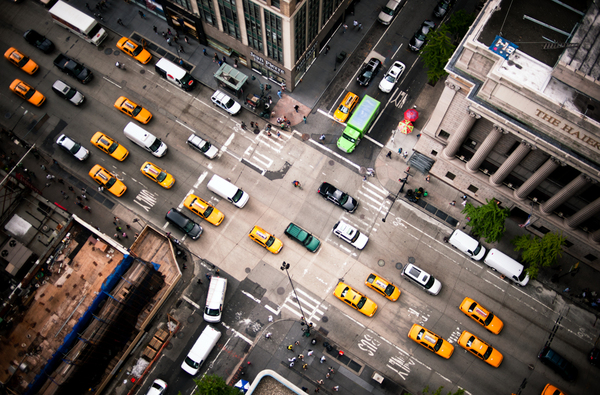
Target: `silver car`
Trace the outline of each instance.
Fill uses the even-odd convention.
[[[53,91],[63,98],[69,101],[73,104],[77,106],[83,103],[85,99],[84,95],[61,80],[57,80],[52,87]]]
[[[354,227],[348,224],[343,221],[340,221],[334,225],[333,229],[333,233],[340,238],[360,250],[362,250],[366,245],[368,241],[368,236],[367,236]]]
[[[72,155],[79,160],[83,161],[89,157],[89,151],[79,143],[73,140],[64,134],[61,134],[57,139],[56,143],[60,147]]]
[[[212,160],[216,156],[219,150],[214,146],[210,143],[206,141],[194,134],[193,134],[187,139],[187,144],[191,147],[197,150]]]
[[[385,93],[389,93],[394,87],[405,70],[405,66],[401,61],[397,61],[393,63],[393,64],[388,71],[387,71],[379,85],[380,90]]]
[[[403,277],[419,286],[427,292],[432,295],[438,295],[443,285],[439,281],[429,274],[418,267],[412,264],[407,264],[404,268],[401,274]]]

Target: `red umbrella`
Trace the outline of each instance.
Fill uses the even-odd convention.
[[[404,112],[404,116],[405,120],[407,120],[411,122],[415,122],[419,117],[419,114],[417,110],[413,108],[409,109]]]
[[[405,119],[398,124],[398,129],[401,133],[406,134],[408,134],[412,132],[414,127],[410,121],[406,119]]]

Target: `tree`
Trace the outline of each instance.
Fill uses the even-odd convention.
[[[197,388],[194,395],[240,395],[240,391],[233,387],[227,385],[224,379],[216,375],[208,375],[203,377],[199,380],[194,378],[195,383],[197,384]]]
[[[459,388],[455,393],[451,393],[451,391],[448,392],[448,395],[463,395],[465,391],[464,390],[464,389]],[[441,385],[438,389],[431,393],[431,395],[441,395],[441,392],[444,387],[442,386]],[[430,392],[429,388],[427,385],[422,392],[423,395],[429,394]]]
[[[515,251],[522,251],[522,261],[528,265],[526,270],[531,279],[537,277],[540,267],[549,267],[555,264],[562,255],[563,247],[566,243],[566,238],[560,233],[547,233],[541,238],[533,235],[527,234],[514,238],[511,242],[515,247]]]
[[[466,223],[472,227],[473,234],[476,236],[485,238],[487,243],[499,242],[505,231],[505,221],[510,213],[509,209],[500,207],[495,198],[491,200],[487,200],[487,204],[482,206],[476,207],[469,203],[468,202],[462,212],[471,221]]]
[[[475,19],[475,14],[469,14],[463,10],[459,10],[453,14],[447,23],[448,31],[452,34],[453,40],[453,44],[458,44],[466,34]]]

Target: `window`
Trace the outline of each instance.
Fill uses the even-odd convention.
[[[471,185],[466,189],[468,190],[473,193],[474,193],[474,194],[478,192],[478,188],[472,185]]]
[[[321,24],[325,26],[326,23],[333,14],[338,7],[342,4],[344,0],[324,0],[322,1],[323,7],[322,5],[323,12]]]
[[[445,176],[447,176],[445,177],[451,180],[454,180],[456,176],[452,173],[451,172],[447,172]]]
[[[450,134],[443,130],[440,130],[438,137],[439,135],[439,137],[444,139],[447,140],[450,136]]]
[[[186,0],[173,0],[173,3],[180,5],[183,8],[191,12],[193,10],[191,6],[190,1]]]
[[[267,56],[281,63],[283,62],[283,54],[282,31],[282,19],[278,16],[265,9],[264,11],[264,15],[266,31]]]
[[[223,31],[229,35],[236,38],[236,39],[241,40],[241,35],[239,25],[235,0],[218,0],[219,8],[223,27]]]
[[[280,0],[271,0],[271,6],[275,7],[279,9],[280,9]]]
[[[245,19],[248,44],[251,47],[262,52],[263,48],[262,27],[260,15],[260,7],[257,5],[247,0],[243,0],[244,15]]]
[[[307,45],[306,40],[306,5],[303,5],[295,17],[295,63],[302,57]]]
[[[437,156],[438,152],[434,150],[432,150],[431,153],[432,156]]]
[[[203,21],[211,25],[216,26],[216,15],[213,6],[212,0],[197,0],[198,9],[200,14]]]
[[[591,254],[587,254],[589,255],[584,256],[585,259],[591,262],[595,261],[597,258],[597,257]]]
[[[319,0],[308,0],[308,32],[307,43],[311,42],[315,39],[318,34],[319,30],[318,15],[319,17]]]

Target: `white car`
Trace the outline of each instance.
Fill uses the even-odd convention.
[[[241,105],[232,98],[226,94],[218,90],[212,95],[211,99],[213,103],[220,107],[229,113],[235,115],[241,111]]]
[[[89,156],[89,152],[87,149],[64,134],[61,134],[57,139],[56,143],[60,147],[68,152],[80,161],[84,161]]]
[[[403,277],[421,287],[427,292],[432,295],[438,295],[443,285],[439,281],[429,274],[418,267],[412,264],[407,264],[404,268],[401,274]]]
[[[147,395],[160,395],[164,393],[167,387],[167,383],[164,381],[160,379],[156,379],[153,383],[148,392],[147,391]]]
[[[396,61],[385,74],[379,85],[379,88],[382,92],[387,93],[391,92],[395,85],[398,81],[400,77],[403,73],[405,69],[405,65],[399,61]]]
[[[363,249],[366,245],[368,241],[368,236],[362,233],[357,229],[350,225],[342,221],[340,221],[334,225],[333,229],[333,233],[340,238],[358,249]]]
[[[216,156],[219,151],[217,148],[210,143],[206,141],[194,134],[193,134],[188,138],[187,143],[188,145],[197,150],[212,160]]]
[[[83,103],[85,99],[84,95],[61,80],[57,80],[52,87],[53,91],[59,95],[73,104],[77,106]]]

